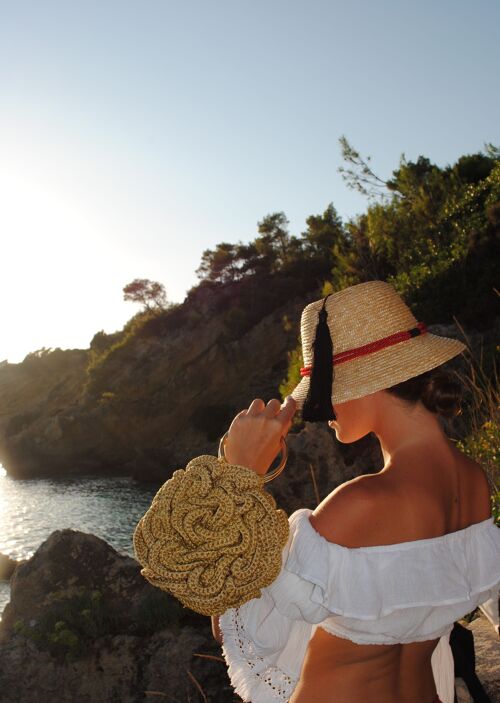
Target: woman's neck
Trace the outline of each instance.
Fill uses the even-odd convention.
[[[403,450],[415,445],[443,443],[448,441],[437,416],[430,412],[419,402],[412,406],[403,405],[403,401],[390,396],[380,405],[380,410],[377,414],[373,431],[379,440],[384,460],[384,469],[392,462],[396,454]]]

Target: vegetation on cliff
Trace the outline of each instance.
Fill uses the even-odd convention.
[[[71,466],[73,471],[106,470],[167,478],[171,469],[195,453],[213,451],[213,442],[222,434],[233,413],[257,395],[270,396],[286,392],[297,383],[302,362],[298,337],[300,309],[311,300],[349,285],[373,279],[388,280],[402,294],[417,318],[431,325],[454,320],[470,334],[484,337],[481,365],[494,388],[498,388],[494,372],[496,310],[499,304],[496,277],[500,223],[500,150],[488,144],[483,152],[461,156],[454,164],[440,168],[423,155],[411,162],[403,156],[388,180],[377,176],[369,162],[342,139],[347,184],[368,195],[366,212],[343,222],[331,202],[322,213],[309,215],[302,233],[291,233],[285,212],[268,213],[258,224],[256,237],[250,242],[222,242],[203,252],[198,270],[199,283],[190,290],[183,304],[166,305],[161,284],[136,278],[130,295],[146,295],[143,308],[115,333],[96,332],[87,351],[79,351],[78,372],[69,351],[30,355],[21,365],[5,365],[0,369],[3,394],[0,400],[0,459],[14,476],[40,475],[42,465],[61,472]],[[488,410],[479,426],[461,421],[460,439],[464,441],[487,422],[498,423]],[[35,400],[31,394],[34,381],[40,388]],[[19,388],[31,390],[20,397]]]
[[[196,325],[205,313],[223,313],[228,340],[240,337],[261,318],[293,296],[302,296],[312,291],[319,294],[371,279],[386,279],[403,295],[418,317],[430,324],[456,318],[464,325],[482,329],[493,323],[497,301],[495,289],[500,227],[500,150],[489,144],[483,153],[462,156],[452,165],[440,168],[421,155],[414,163],[403,158],[387,182],[376,176],[363,158],[342,137],[341,142],[345,159],[350,168],[341,169],[348,184],[370,197],[366,212],[343,223],[331,202],[323,213],[307,217],[305,230],[298,236],[290,234],[285,212],[267,214],[258,224],[258,236],[247,244],[223,242],[204,251],[197,273],[201,282],[190,291],[183,305],[155,313],[148,308],[134,316],[120,333],[109,335],[99,331],[92,341],[89,360],[89,388],[97,387],[98,369],[107,358],[137,336],[165,335],[178,326]],[[283,390],[296,382],[297,352],[291,351],[292,375]]]

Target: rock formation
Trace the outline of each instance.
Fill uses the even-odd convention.
[[[149,700],[171,700],[183,703],[199,699],[201,689],[210,701],[231,702],[233,697],[219,647],[211,637],[210,620],[184,609],[166,593],[152,587],[140,574],[140,566],[134,559],[120,554],[102,540],[90,534],[66,529],[52,533],[30,559],[18,566],[11,580],[11,602],[7,605],[0,628],[0,702],[5,703],[117,703],[137,703]]]
[[[18,562],[6,555],[0,554],[0,580],[9,580],[15,569],[18,564]]]
[[[96,334],[88,350],[60,350],[30,355],[20,364],[1,363],[0,368],[0,459],[10,476],[21,478],[93,473],[131,475],[138,479],[162,482],[195,455],[216,452],[218,439],[234,415],[255,397],[277,397],[279,385],[286,375],[289,351],[296,347],[301,309],[312,297],[304,294],[262,314],[252,309],[251,300],[237,304],[233,299],[237,294],[229,288],[223,294],[200,288],[189,301],[139,327],[133,334],[128,330],[112,335]],[[431,331],[452,336],[458,335],[455,327],[431,326]],[[470,339],[482,340],[481,335],[471,335]]]
[[[180,306],[164,319],[152,320],[137,334],[103,356],[103,360],[86,371],[96,350],[56,350],[50,353],[30,355],[20,364],[3,364],[0,368],[0,459],[9,475],[18,478],[94,473],[132,475],[139,479],[163,481],[195,454],[215,452],[217,439],[235,413],[257,396],[272,397],[286,374],[288,350],[296,344],[303,298],[292,301],[249,324],[236,323],[226,309],[215,309],[209,297],[189,306]]]

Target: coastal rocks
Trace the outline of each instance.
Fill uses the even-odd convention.
[[[206,633],[201,634],[191,626],[177,632],[162,631],[148,639],[123,635],[103,638],[89,644],[86,653],[79,658],[65,664],[57,661],[47,652],[40,651],[34,643],[16,638],[1,647],[2,665],[0,671],[0,703],[61,703],[141,703],[156,700],[177,701],[181,703],[202,700],[200,688],[209,701],[230,703],[234,700],[231,688],[226,676],[224,663],[196,656],[215,656],[208,653],[216,649],[208,641]]]
[[[6,555],[0,554],[0,580],[9,580],[18,564],[16,560],[11,559],[10,557]]]
[[[287,352],[295,346],[303,300],[298,297],[250,324],[237,329],[227,309],[209,310],[205,318],[200,309],[185,304],[163,319],[148,321],[159,326],[136,334],[99,352],[91,346],[89,350],[59,350],[30,355],[20,364],[3,364],[0,368],[0,459],[10,477],[25,478],[78,474],[131,475],[138,480],[163,481],[195,455],[214,452],[217,440],[235,414],[257,396],[272,397],[286,374]]]
[[[6,607],[0,627],[0,702],[5,703],[51,703],[55,699],[63,703],[135,703],[169,696],[180,703],[198,699],[200,689],[210,699],[228,703],[233,699],[224,663],[220,659],[220,649],[211,636],[210,620],[185,609],[166,593],[151,586],[140,574],[140,566],[134,559],[118,553],[104,541],[90,534],[67,529],[53,532],[29,560],[18,566],[11,583],[11,601]]]
[[[0,461],[9,474],[21,478],[48,475],[53,463],[57,464],[61,453],[55,450],[54,441],[59,442],[62,436],[62,428],[59,423],[59,417],[80,397],[86,378],[87,351],[78,349],[64,350],[58,348],[54,350],[44,349],[28,354],[22,362],[16,364],[4,363],[0,364]],[[64,462],[65,469],[70,473],[72,463]]]
[[[95,536],[68,529],[55,531],[41,544],[32,557],[19,566],[11,580],[11,602],[6,606],[0,628],[0,635],[6,629],[11,629],[16,621],[20,619],[27,621],[40,616],[51,604],[60,600],[62,593],[66,597],[70,597],[84,590],[91,592],[95,589],[99,590],[104,600],[111,601],[116,612],[118,631],[126,631],[130,621],[131,612],[145,580],[137,572],[137,563],[131,558],[120,554],[114,550],[103,540]]]

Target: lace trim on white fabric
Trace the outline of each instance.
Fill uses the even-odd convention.
[[[222,651],[228,667],[228,674],[236,693],[246,702],[271,703],[281,702],[286,703],[291,696],[297,684],[297,679],[291,677],[279,667],[270,665],[264,658],[257,653],[254,644],[246,635],[238,613],[238,608],[227,610],[220,618],[220,626],[223,633],[223,646]]]

